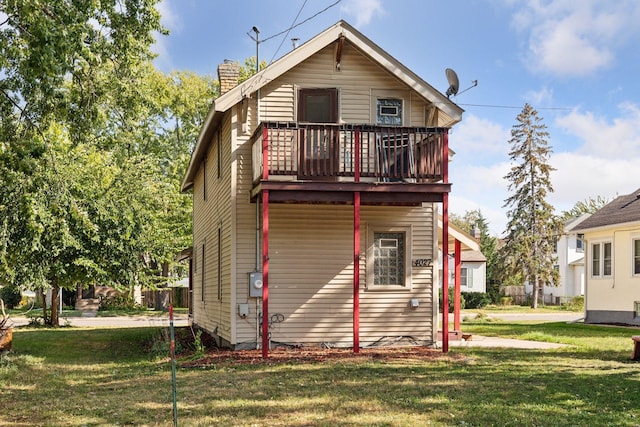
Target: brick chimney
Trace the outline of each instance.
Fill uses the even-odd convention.
[[[239,76],[240,68],[238,63],[230,60],[225,60],[223,64],[219,64],[218,69],[218,74],[220,86],[220,95],[224,94],[233,88],[238,84],[239,80]]]

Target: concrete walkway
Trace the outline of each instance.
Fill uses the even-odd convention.
[[[161,316],[126,316],[104,317],[98,317],[94,316],[90,317],[76,317],[60,318],[60,325],[63,326],[69,325],[75,327],[98,327],[103,328],[146,327],[169,327],[170,323],[168,313]],[[14,327],[29,325],[29,319],[24,316],[12,316],[10,319]],[[188,315],[174,315],[174,327],[188,326]]]
[[[532,349],[554,349],[567,347],[567,345],[563,344],[544,342],[524,340],[505,338],[483,336],[474,334],[469,341],[461,340],[449,340],[449,347],[473,347],[496,348],[509,348]],[[442,348],[442,343],[441,340],[438,344],[438,348]]]

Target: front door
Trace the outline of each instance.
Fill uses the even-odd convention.
[[[338,143],[339,137],[337,128],[333,126],[322,126],[322,124],[336,124],[338,119],[338,104],[337,89],[333,88],[326,89],[303,89],[299,90],[298,121],[306,125],[301,127],[299,138],[300,144],[299,152],[300,156],[298,179],[335,180],[338,169]]]

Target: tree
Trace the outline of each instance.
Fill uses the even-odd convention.
[[[499,271],[497,246],[498,242],[496,237],[490,235],[488,222],[479,209],[467,211],[462,217],[452,214],[450,218],[451,222],[465,231],[473,235],[476,229],[479,233],[479,238],[480,250],[487,260],[486,263],[486,274],[487,292],[490,296],[493,302],[496,302],[499,294],[499,279],[498,275]]]
[[[582,201],[577,202],[570,210],[562,212],[561,217],[564,221],[574,218],[586,213],[592,214],[594,213],[606,205],[610,200],[609,200],[598,195],[595,199],[590,197]]]
[[[548,162],[552,150],[548,143],[549,134],[537,111],[526,103],[523,109],[516,119],[518,123],[512,127],[509,143],[511,147],[509,155],[513,165],[505,177],[509,182],[508,188],[512,193],[505,201],[504,207],[510,208],[507,213],[508,219],[506,234],[506,245],[502,248],[505,274],[512,276],[519,274],[533,286],[532,308],[537,308],[540,290],[544,284],[557,285],[560,276],[554,268],[555,260],[553,256],[554,237],[561,229],[561,224],[554,214],[554,208],[546,200],[547,195],[554,191],[550,179],[550,173],[553,169]]]
[[[128,117],[141,117],[142,101],[132,94],[139,86],[144,66],[152,57],[149,50],[154,31],[163,32],[155,5],[158,0],[139,0],[96,2],[77,0],[50,2],[39,0],[0,0],[4,20],[0,25],[0,181],[0,279],[35,289],[52,289],[52,312],[48,317],[45,304],[43,315],[48,323],[57,325],[57,292],[60,287],[72,288],[78,283],[97,281],[125,286],[144,281],[139,268],[146,252],[144,232],[149,230],[145,206],[145,198],[156,183],[154,162],[144,155],[134,153],[126,158],[120,155],[123,146],[133,147],[142,140],[124,142],[130,129]]]

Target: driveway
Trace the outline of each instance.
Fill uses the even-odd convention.
[[[581,312],[484,312],[487,317],[507,321],[534,321],[557,322],[574,322],[583,320],[585,314]],[[472,319],[478,314],[474,311],[461,310],[460,320],[463,321],[465,317]],[[453,316],[451,313],[449,316],[451,323],[453,320]]]
[[[110,327],[114,328],[135,327],[168,327],[170,324],[169,316],[167,312],[166,314],[159,316],[126,316],[104,317],[69,317],[60,319],[60,325],[69,325],[75,327]],[[185,314],[174,315],[174,327],[188,326],[188,316]],[[29,319],[24,316],[13,316],[9,319],[15,327],[28,325]]]

